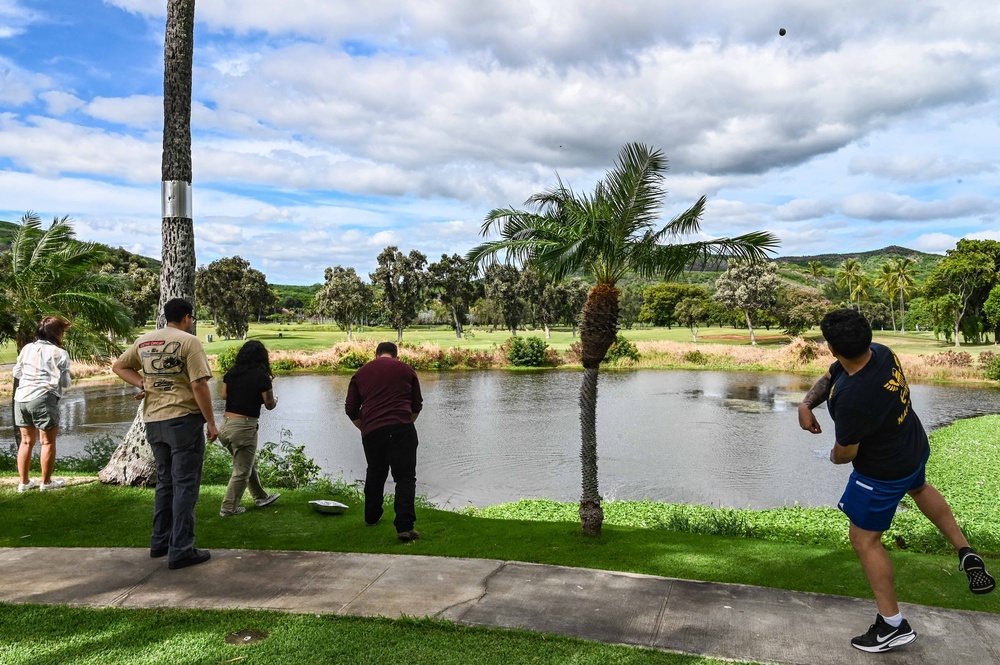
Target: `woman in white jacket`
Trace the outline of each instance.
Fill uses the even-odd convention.
[[[69,354],[62,347],[62,339],[71,323],[59,317],[47,316],[40,321],[35,333],[35,341],[24,346],[20,351],[12,374],[19,382],[14,394],[15,409],[15,425],[20,428],[21,438],[17,459],[20,478],[17,492],[24,492],[36,488],[43,490],[57,489],[66,485],[64,480],[51,478],[55,460],[56,437],[59,424],[59,401],[63,390],[71,385]],[[40,456],[42,477],[40,484],[29,477],[33,447],[40,436],[42,446]]]

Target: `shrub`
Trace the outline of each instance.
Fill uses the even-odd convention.
[[[322,480],[322,470],[314,459],[306,456],[303,446],[294,446],[291,442],[291,431],[283,428],[280,434],[280,443],[267,442],[258,450],[258,468],[262,484],[267,487],[276,487],[294,489],[308,486]]]
[[[295,369],[295,363],[290,359],[281,359],[275,361],[271,363],[271,372],[285,371],[289,371]]]
[[[236,357],[242,345],[236,345],[234,344],[227,347],[218,353],[216,357],[216,363],[219,373],[223,376],[235,363]]]
[[[348,350],[339,360],[337,366],[343,369],[358,369],[368,362],[370,358],[358,351],[352,350]]]
[[[957,367],[968,367],[972,366],[972,356],[967,352],[956,352],[951,350],[929,356],[926,359],[927,364],[934,366]]]
[[[67,456],[57,460],[57,465],[60,470],[88,473],[95,473],[101,470],[108,462],[114,452],[118,447],[118,442],[109,435],[91,439],[85,446],[82,456]]]
[[[993,355],[995,356],[986,363],[983,367],[986,378],[996,381],[1000,381],[1000,356]]]
[[[985,370],[998,356],[998,354],[992,351],[984,351],[979,354],[978,359],[979,367]]]
[[[519,367],[539,367],[544,365],[546,361],[546,356],[545,352],[548,345],[542,338],[534,336],[522,337],[512,336],[504,343],[505,355],[511,365]]]
[[[616,363],[625,360],[629,360],[633,362],[638,362],[640,355],[635,344],[619,333],[614,341],[606,353],[603,362],[610,363]]]
[[[686,351],[682,356],[682,360],[685,362],[698,365],[704,365],[708,363],[709,359],[708,355],[698,350]]]

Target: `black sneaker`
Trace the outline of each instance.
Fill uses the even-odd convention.
[[[202,563],[208,561],[211,557],[210,552],[207,550],[192,549],[192,554],[187,557],[177,560],[168,562],[168,568],[172,570],[179,569]]]
[[[894,628],[885,622],[884,618],[879,613],[874,624],[872,624],[866,634],[851,639],[852,646],[863,651],[875,653],[887,651],[893,648],[905,645],[914,641],[918,637],[904,618],[899,626]]]
[[[965,571],[969,580],[969,589],[974,594],[984,594],[992,592],[996,586],[995,578],[986,571],[984,560],[974,551],[968,553],[961,559],[959,569]]]

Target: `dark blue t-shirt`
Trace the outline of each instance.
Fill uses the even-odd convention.
[[[860,444],[853,465],[858,473],[875,479],[892,480],[912,475],[929,456],[928,440],[922,424],[912,408],[909,388],[897,357],[887,346],[873,343],[871,347],[872,357],[864,367],[853,375],[848,375],[838,360],[829,369],[832,378],[828,404],[828,409],[835,423],[836,443],[846,446]]]

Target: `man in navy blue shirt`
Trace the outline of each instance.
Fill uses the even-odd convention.
[[[395,482],[394,519],[398,539],[405,541],[415,540],[421,535],[414,529],[415,517],[415,470],[418,439],[414,423],[422,408],[422,399],[418,377],[410,366],[397,359],[397,346],[390,342],[383,342],[376,347],[376,359],[361,367],[351,379],[345,403],[345,412],[361,433],[367,464],[364,492],[365,496],[365,522],[372,527],[382,518],[384,485],[390,468]]]
[[[865,634],[852,639],[852,646],[867,652],[881,652],[913,642],[917,636],[900,612],[896,597],[892,564],[881,541],[882,533],[889,528],[900,500],[907,494],[958,551],[960,569],[967,573],[971,593],[988,593],[996,587],[993,577],[987,572],[982,558],[970,547],[943,496],[925,480],[925,467],[930,451],[927,436],[911,404],[909,388],[898,359],[888,347],[872,343],[871,326],[862,314],[847,308],[828,313],[821,322],[822,333],[836,361],[807,394],[797,411],[801,428],[819,435],[822,430],[812,410],[825,401],[835,425],[836,440],[829,456],[834,464],[853,463],[854,469],[838,505],[850,520],[850,540],[871,586],[878,608],[876,620]]]

